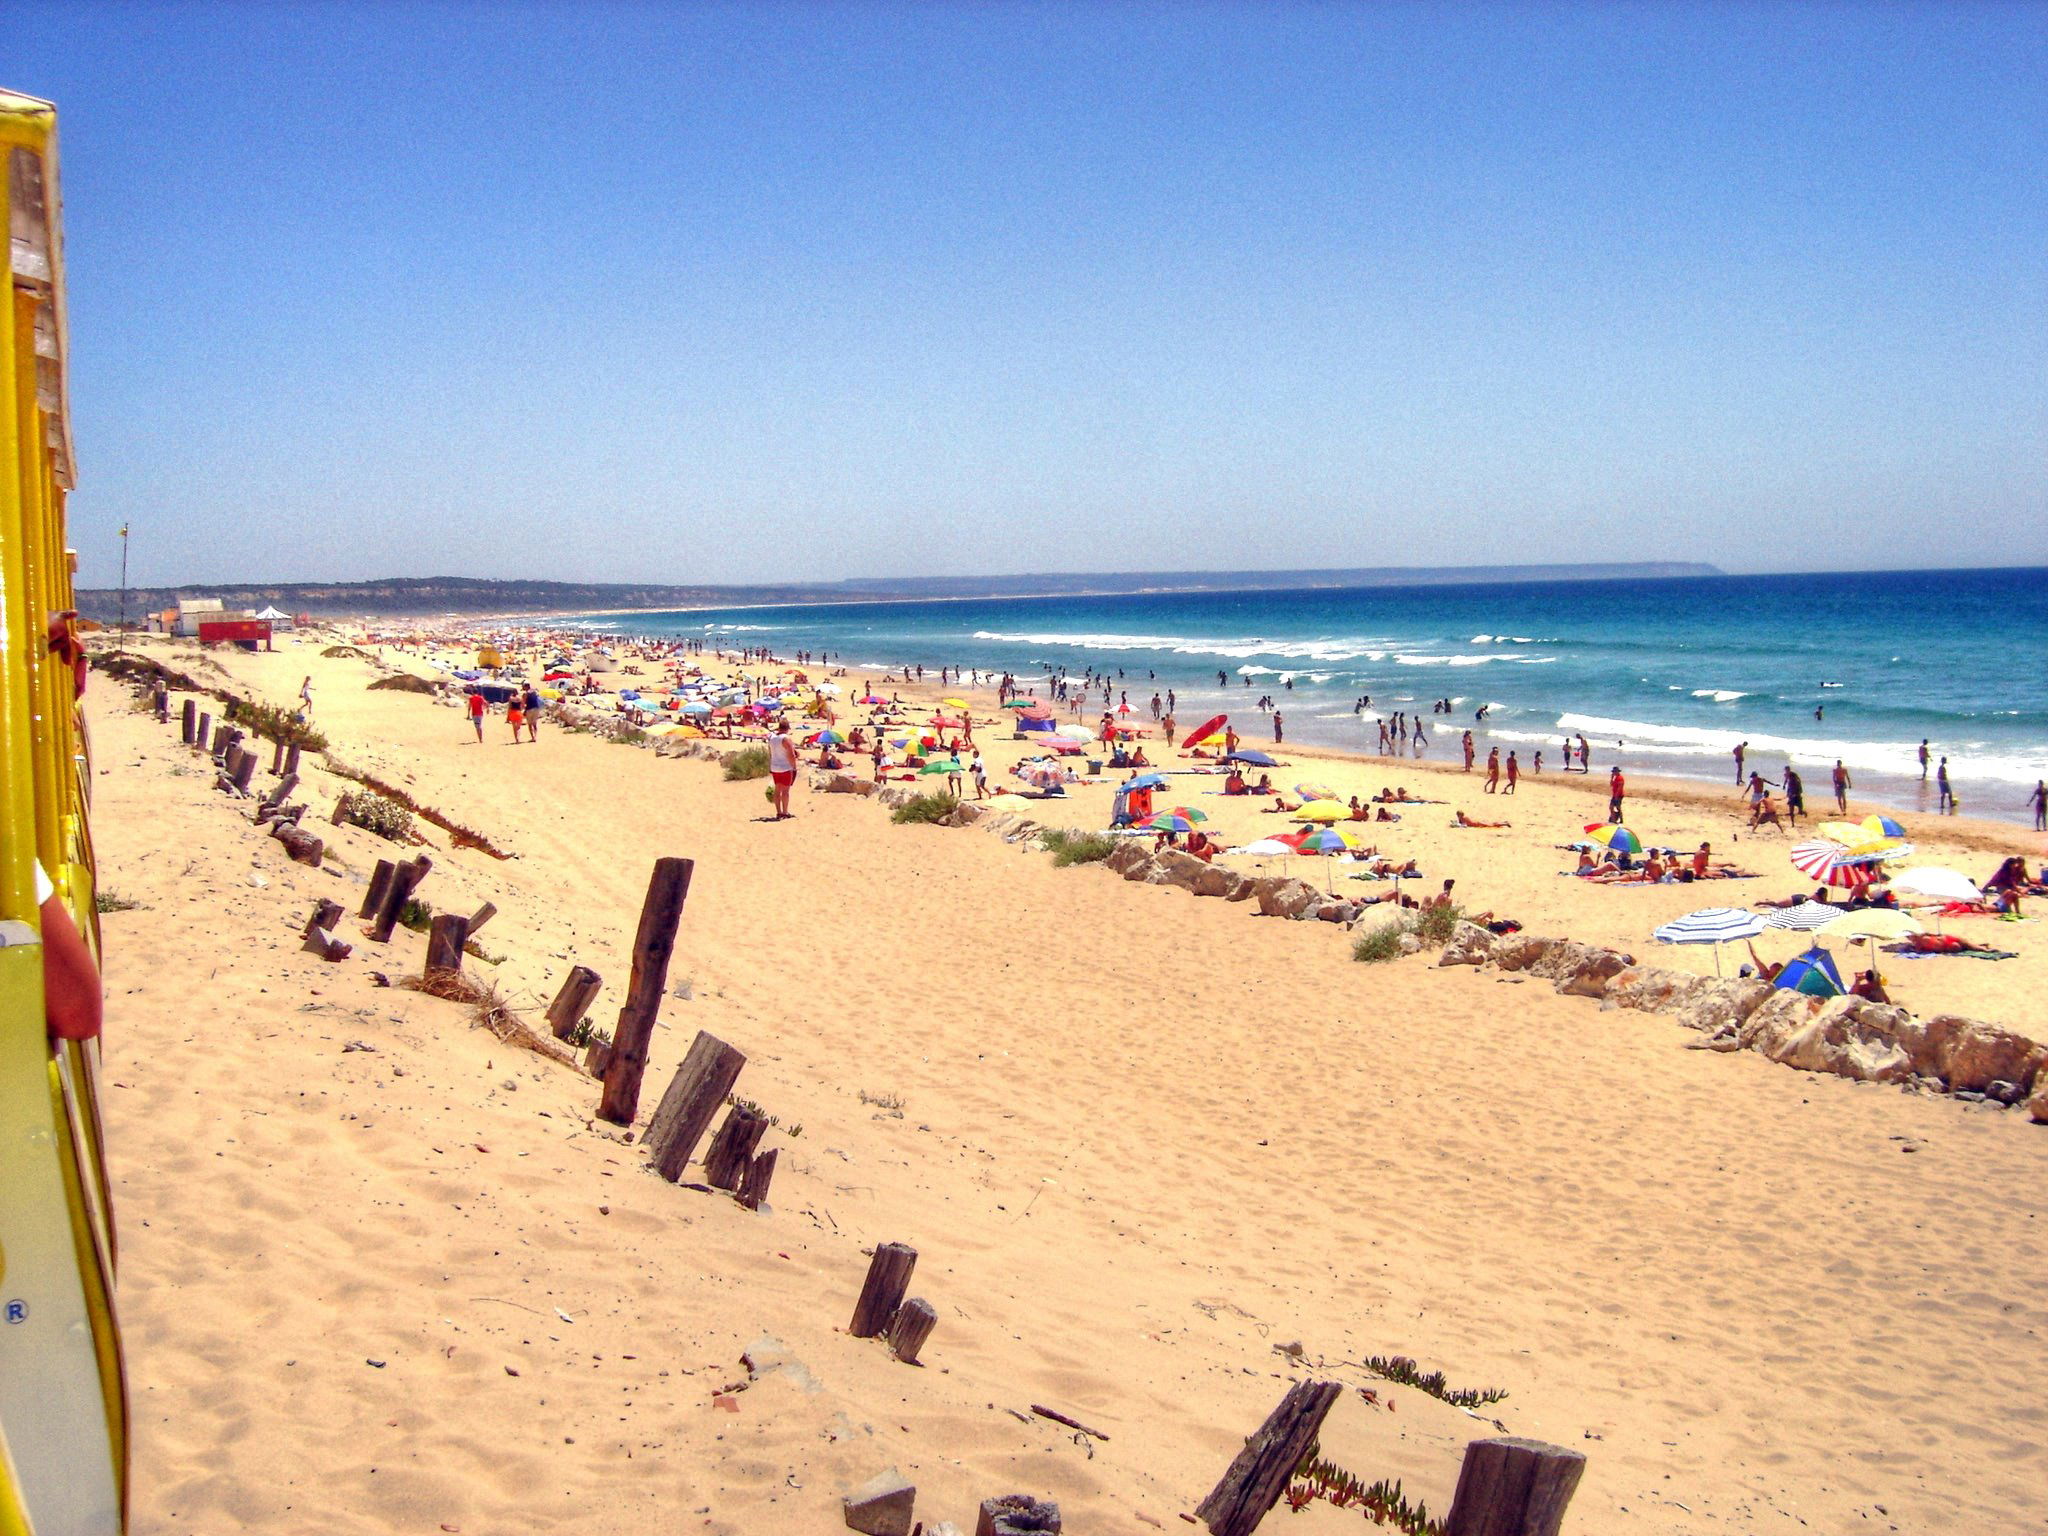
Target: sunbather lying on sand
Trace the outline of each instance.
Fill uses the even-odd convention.
[[[1482,821],[1471,818],[1464,811],[1458,810],[1453,825],[1457,828],[1488,829],[1503,829],[1511,827],[1511,823],[1504,821]]]

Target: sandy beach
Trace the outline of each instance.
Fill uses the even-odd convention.
[[[122,1304],[137,1421],[137,1531],[838,1530],[844,1491],[893,1465],[916,1483],[918,1518],[971,1526],[979,1499],[1012,1491],[1057,1497],[1072,1531],[1177,1530],[1292,1379],[1345,1381],[1323,1450],[1366,1481],[1385,1477],[1442,1515],[1466,1440],[1504,1428],[1586,1453],[1570,1532],[2036,1529],[2042,1518],[2031,1363],[2047,1321],[2040,1183],[2048,1132],[2018,1112],[1684,1048],[1690,1032],[1509,974],[1351,960],[1348,934],[1075,867],[972,829],[896,825],[869,799],[798,791],[793,822],[765,823],[761,784],[552,726],[517,748],[494,718],[480,747],[453,707],[367,686],[384,668],[319,654],[337,636],[306,634],[267,655],[159,644],[145,652],[234,691],[287,702],[307,674],[333,757],[391,781],[517,856],[500,861],[425,827],[435,909],[500,908],[471,964],[535,1021],[573,962],[603,973],[597,1020],[615,1017],[650,865],[665,854],[698,861],[650,1067],[641,1124],[699,1028],[748,1053],[739,1091],[779,1118],[777,1182],[764,1212],[654,1178],[625,1134],[594,1119],[595,1082],[471,1026],[463,1007],[371,980],[418,973],[425,940],[409,930],[330,965],[298,947],[316,898],[355,907],[386,842],[324,815],[346,784],[307,757],[298,794],[329,850],[322,869],[296,865],[109,679],[90,692],[101,886],[142,905],[106,915],[110,1129],[123,1243]],[[1650,944],[1652,926],[1707,901],[1741,905],[1801,888],[1777,838],[1741,836],[1732,793],[1634,782],[1629,824],[1683,849],[1706,839],[1761,878],[1698,888],[1593,889],[1557,874],[1605,788],[1546,774],[1503,803],[1453,769],[1311,756],[1281,754],[1348,796],[1399,783],[1434,799],[1371,834],[1479,907],[1680,968],[1712,969],[1710,953]],[[2018,959],[1887,964],[1902,1001],[2026,1028],[2045,975],[2036,927],[1982,922]],[[844,1332],[873,1245],[907,1241],[939,1321],[918,1368]],[[1911,818],[1922,853],[1979,873],[2026,841],[2009,826]],[[1506,1397],[1469,1414],[1364,1368],[1392,1355]],[[1285,825],[1190,776],[1173,789],[1233,842]],[[1358,1514],[1321,1504],[1268,1522],[1302,1532],[1355,1528]],[[1111,791],[1078,786],[1056,823],[1101,827]],[[995,782],[1020,749],[983,731]],[[1457,809],[1514,829],[1453,830]]]

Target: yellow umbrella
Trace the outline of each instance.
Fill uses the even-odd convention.
[[[1333,799],[1328,799],[1306,803],[1296,814],[1295,819],[1314,822],[1332,823],[1349,820],[1351,816],[1351,808],[1343,802]]]
[[[947,706],[959,709],[965,709],[970,707],[966,700],[955,698],[945,698],[940,702]]]

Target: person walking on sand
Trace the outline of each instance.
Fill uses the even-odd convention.
[[[310,674],[303,678],[298,695],[302,705],[305,717],[310,720],[313,713],[313,701],[310,686]]]
[[[1520,774],[1516,753],[1511,750],[1507,758],[1505,787],[1502,792],[1505,796],[1515,794]]]
[[[508,701],[506,717],[510,730],[512,744],[518,744],[521,739],[525,718],[523,693],[515,689]]]
[[[1745,778],[1744,767],[1747,745],[1746,739],[1738,743],[1733,749],[1734,769],[1734,781],[1739,785],[1743,783]]]
[[[1851,787],[1850,776],[1842,761],[1838,758],[1832,771],[1832,785],[1839,813],[1847,815],[1847,795]]]
[[[970,769],[975,788],[975,799],[980,800],[987,799],[985,760],[977,747],[971,760]]]
[[[542,701],[537,689],[529,682],[524,691],[524,700],[525,720],[529,741],[537,744],[537,721]]]
[[[1284,726],[1282,713],[1276,710],[1273,715],[1273,737],[1276,745],[1284,743]]]
[[[1618,825],[1622,824],[1625,792],[1625,779],[1618,764],[1611,767],[1609,784],[1610,796],[1608,811],[1608,819],[1610,823]]]
[[[2029,799],[2033,817],[2033,829],[2037,831],[2048,830],[2048,780],[2037,780],[2037,784]]]
[[[485,713],[485,700],[479,691],[472,690],[468,695],[467,702],[468,715],[479,744],[483,743],[483,725]]]
[[[1501,769],[1499,751],[1496,747],[1491,749],[1488,757],[1483,792],[1493,794],[1498,792]]]
[[[1937,811],[1953,814],[1953,803],[1954,799],[1948,771],[1947,759],[1944,755],[1940,760],[1936,775],[1937,795]]]
[[[1472,731],[1468,729],[1463,732],[1462,742],[1463,762],[1463,771],[1468,773],[1472,771],[1475,755],[1475,745]]]
[[[1161,724],[1166,746],[1171,749],[1174,745],[1177,728],[1177,722],[1175,716],[1170,712],[1164,716]]]
[[[798,762],[797,749],[785,720],[778,718],[767,740],[767,750],[773,790],[774,820],[791,819],[789,805],[791,789],[795,780]]]
[[[1931,753],[1928,739],[1924,737],[1918,748],[1917,754],[1921,772],[1920,777],[1924,783],[1928,778]]]
[[[1786,798],[1788,819],[1795,824],[1804,812],[1803,781],[1794,768],[1788,763],[1785,769],[1782,784]]]

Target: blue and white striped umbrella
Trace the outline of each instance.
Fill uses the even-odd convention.
[[[1840,915],[1844,909],[1830,904],[1814,902],[1809,900],[1797,906],[1772,911],[1763,919],[1764,927],[1798,931],[1812,931]]]
[[[1657,928],[1653,935],[1658,941],[1677,944],[1722,943],[1754,937],[1763,931],[1764,921],[1760,914],[1741,909],[1711,908],[1693,912]]]

